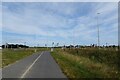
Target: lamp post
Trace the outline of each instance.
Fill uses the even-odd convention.
[[[36,41],[37,43],[36,39],[37,35],[36,37],[36,31],[35,33],[35,44],[34,48],[35,48],[34,52],[38,51],[37,50],[37,46]]]
[[[98,38],[98,48],[100,48],[100,40],[99,29],[99,22],[98,17],[100,13],[97,13],[97,26]]]

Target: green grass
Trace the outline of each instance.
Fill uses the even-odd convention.
[[[71,79],[76,78],[116,78],[120,77],[117,67],[116,68],[115,64],[111,66],[108,66],[111,64],[104,62],[103,61],[108,59],[103,59],[102,58],[102,62],[97,59],[99,57],[94,57],[94,59],[93,59],[90,57],[91,55],[94,56],[96,55],[95,53],[97,52],[93,50],[89,51],[89,49],[83,50],[85,51],[79,50],[80,51],[78,52],[76,54],[76,50],[72,49],[74,50],[66,50],[64,51],[60,49],[56,49],[56,50],[53,51],[55,52],[51,52],[53,57],[54,57],[56,61],[60,66],[62,70],[67,76],[67,77]],[[102,50],[100,55],[100,52],[99,55],[97,53],[97,56],[101,57],[102,56],[103,56]],[[106,52],[106,56],[109,56],[110,54],[111,53],[107,54]],[[113,61],[115,60],[114,57],[113,57],[111,61],[113,60]],[[79,53],[80,52],[81,52],[81,54]],[[103,57],[106,58],[108,57]]]
[[[23,58],[33,54],[35,53],[35,49],[33,48],[28,48],[26,49],[3,49],[2,52],[2,67],[4,67],[17,61]],[[37,52],[43,51],[47,49],[44,48],[37,48]]]
[[[118,51],[116,51],[116,50],[111,48],[105,49],[100,49],[99,52],[97,48],[88,48],[86,49],[73,49],[69,50],[67,49],[64,51],[70,53],[68,54],[78,55],[76,56],[81,56],[91,59],[93,61],[97,62],[104,63],[112,67],[117,67],[118,61]]]
[[[0,50],[0,69],[2,66],[2,50]]]

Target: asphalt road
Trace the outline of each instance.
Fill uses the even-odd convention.
[[[21,60],[9,66],[2,69],[2,77],[5,78],[66,78],[66,77],[62,72],[60,68],[53,58],[49,52],[45,51],[44,52],[31,55],[32,56],[28,56],[28,57]]]

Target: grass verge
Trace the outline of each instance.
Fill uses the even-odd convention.
[[[94,61],[87,57],[75,55],[73,54],[69,54],[71,53],[58,49],[56,50],[55,51],[51,53],[54,58],[56,61],[60,66],[62,70],[67,76],[67,77],[71,79],[76,78],[116,78],[120,77],[118,70],[115,68],[113,68],[104,63],[102,63]]]
[[[0,50],[0,69],[2,66],[2,50]]]
[[[26,49],[3,49],[2,52],[2,67],[4,67],[19,60],[30,55],[34,54],[35,53],[35,49],[33,48],[28,48]],[[37,52],[43,51],[46,49],[42,48],[37,48]]]

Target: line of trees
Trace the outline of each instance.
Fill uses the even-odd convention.
[[[97,44],[92,44],[89,46],[77,45],[73,46],[75,45],[71,45],[67,46],[65,45],[62,47],[69,48],[85,48],[89,47],[90,48],[94,47],[98,47]],[[115,48],[119,46],[113,45],[106,46],[104,45],[99,47],[104,48]]]
[[[6,44],[1,46],[3,47],[1,48],[28,48],[30,47],[25,45],[19,44]]]

